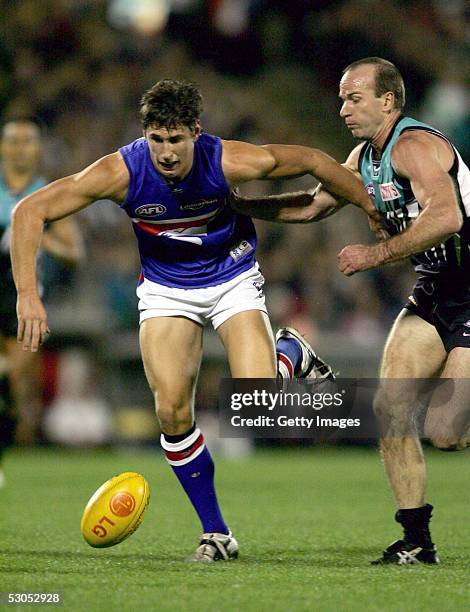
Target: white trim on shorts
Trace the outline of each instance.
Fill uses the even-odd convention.
[[[140,323],[149,318],[175,316],[183,316],[198,323],[203,326],[210,321],[215,330],[223,323],[234,315],[244,311],[257,310],[267,313],[263,288],[264,278],[259,269],[259,264],[255,263],[253,267],[227,282],[215,286],[189,289],[175,288],[165,286],[146,279],[137,287],[137,294],[139,301]]]

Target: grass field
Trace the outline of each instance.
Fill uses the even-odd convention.
[[[470,539],[468,530],[470,458],[468,453],[450,454],[428,451],[430,501],[436,506],[432,532],[441,552],[441,566],[371,567],[367,563],[401,533],[392,518],[393,508],[375,449],[334,448],[309,450],[263,451],[247,459],[217,461],[218,490],[224,513],[241,546],[241,558],[235,562],[200,566],[182,562],[196,546],[200,526],[164,459],[156,452],[114,454],[107,452],[44,450],[12,451],[5,460],[8,486],[0,492],[0,591],[62,591],[65,610],[176,611],[230,611],[417,610],[469,610]],[[128,540],[111,549],[94,550],[83,541],[79,529],[82,508],[97,486],[114,474],[129,470],[139,471],[147,477],[151,490],[150,505],[141,528]]]

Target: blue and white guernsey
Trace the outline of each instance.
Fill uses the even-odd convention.
[[[394,235],[404,230],[415,220],[422,210],[413,193],[409,181],[397,175],[392,167],[391,156],[393,146],[401,134],[408,130],[423,130],[437,135],[449,142],[443,134],[430,126],[408,117],[401,117],[396,123],[384,145],[380,159],[375,159],[372,144],[366,143],[362,148],[359,159],[359,170],[364,184],[382,218],[389,233]],[[455,157],[453,165],[449,172],[454,182],[455,189],[464,220],[461,230],[443,243],[411,258],[417,272],[428,275],[440,272],[452,273],[459,272],[470,274],[470,171],[453,145],[449,143],[453,147]]]
[[[142,137],[119,149],[130,173],[130,181],[127,197],[122,206],[133,222],[133,228],[138,241],[143,278],[167,286],[187,289],[214,286],[230,280],[253,266],[255,262],[256,234],[251,218],[235,213],[227,203],[230,190],[222,170],[222,144],[220,138],[202,133],[195,142],[193,166],[189,174],[183,180],[169,184],[155,168],[151,159],[147,141]]]

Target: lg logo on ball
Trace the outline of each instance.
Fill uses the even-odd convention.
[[[113,526],[117,525],[113,521],[104,515],[99,521],[91,530],[95,535],[101,538],[104,538],[108,534],[107,530],[103,525],[105,522],[112,526]]]
[[[116,516],[122,517],[129,516],[133,511],[135,507],[135,499],[130,493],[126,492],[118,492],[111,497],[109,504],[110,509],[112,513]]]
[[[134,511],[136,503],[134,498],[129,492],[118,492],[112,496],[109,502],[109,508],[114,515],[120,517],[127,517]],[[106,536],[108,532],[102,523],[106,523],[111,526],[115,526],[117,524],[104,515],[92,529],[92,532],[99,537],[102,538]]]

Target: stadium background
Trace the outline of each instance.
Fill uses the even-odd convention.
[[[322,611],[467,610],[470,554],[465,517],[468,511],[468,453],[448,455],[427,449],[430,499],[436,508],[433,531],[443,562],[441,567],[371,568],[367,562],[399,534],[393,522],[393,505],[375,448],[299,446],[252,451],[248,443],[218,445],[214,412],[219,377],[228,371],[219,341],[208,329],[197,403],[199,421],[217,457],[218,491],[228,522],[242,545],[240,561],[204,569],[180,563],[197,543],[198,521],[158,449],[153,411],[138,352],[135,288],[139,264],[129,220],[113,203],[98,203],[77,216],[86,242],[86,260],[74,273],[47,261],[50,282],[47,300],[53,334],[42,352],[41,382],[45,438],[69,446],[108,445],[112,448],[82,451],[55,446],[12,449],[5,457],[6,486],[0,491],[0,591],[62,591],[65,610],[217,610]],[[222,136],[259,142],[290,142],[318,147],[342,160],[354,144],[338,116],[337,85],[343,66],[363,56],[380,55],[396,63],[406,79],[409,113],[446,131],[469,162],[467,89],[469,30],[464,0],[47,0],[0,0],[0,120],[31,114],[42,123],[45,144],[43,170],[50,179],[74,172],[139,135],[137,107],[142,92],[159,79],[167,76],[197,81],[205,97],[204,129]],[[374,376],[386,332],[414,279],[407,263],[345,279],[336,269],[336,253],[347,243],[372,240],[361,213],[347,209],[326,222],[304,226],[277,226],[259,223],[259,257],[267,280],[266,291],[274,327],[290,323],[299,327],[344,376]],[[99,552],[85,545],[79,533],[80,513],[92,492],[113,474],[130,470],[142,472],[150,482],[151,500],[144,523],[128,542]],[[310,181],[251,184],[246,193],[271,193],[311,186]],[[139,453],[136,441],[152,446]]]
[[[137,109],[141,93],[163,76],[197,81],[205,97],[204,130],[224,137],[257,142],[295,143],[318,147],[342,161],[354,143],[338,116],[337,85],[343,66],[358,58],[377,54],[397,63],[407,83],[407,112],[440,128],[453,139],[468,162],[470,142],[465,137],[469,121],[465,76],[468,72],[468,27],[463,0],[396,0],[386,3],[374,0],[94,0],[1,1],[0,46],[1,67],[0,115],[3,122],[22,115],[37,117],[44,130],[44,173],[51,179],[70,174],[137,137],[140,132]],[[82,424],[84,442],[87,438],[86,413],[91,431],[101,428],[103,441],[113,435],[107,426],[110,409],[116,417],[117,437],[130,434],[153,436],[151,399],[142,374],[138,350],[135,288],[139,264],[129,220],[113,203],[98,203],[78,215],[86,243],[86,262],[72,273],[48,261],[48,304],[53,335],[44,352],[40,377],[50,437],[77,442],[70,433],[73,423]],[[385,334],[412,285],[413,275],[408,264],[391,266],[346,279],[337,271],[336,254],[345,244],[372,240],[362,214],[347,209],[329,221],[305,226],[285,226],[259,223],[259,257],[266,280],[266,294],[274,328],[288,324],[298,327],[343,376],[375,376]],[[218,377],[227,372],[221,346],[215,335],[208,330],[198,398],[199,413],[214,406]],[[244,193],[272,193],[311,187],[311,179],[297,181],[251,184]],[[54,402],[62,407],[63,425],[53,419]]]

